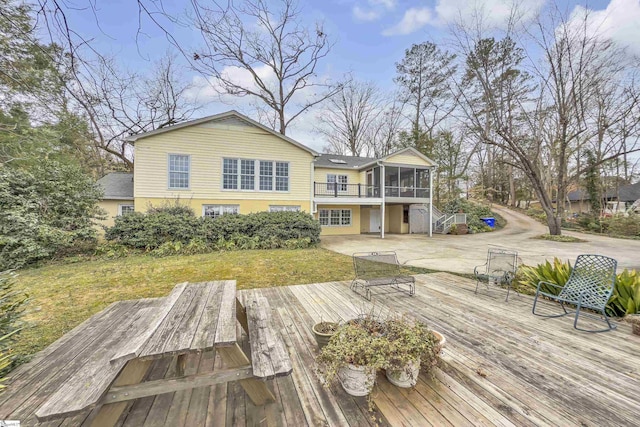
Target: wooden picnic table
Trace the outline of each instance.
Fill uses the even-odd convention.
[[[131,400],[170,392],[207,386],[237,380],[255,405],[261,405],[273,401],[274,397],[264,381],[293,372],[288,353],[281,338],[270,323],[270,309],[266,298],[256,297],[242,304],[236,299],[236,281],[214,281],[210,282],[177,285],[167,297],[114,303],[77,327],[39,354],[36,359],[10,379],[8,391],[0,396],[0,419],[20,419],[28,421],[22,425],[65,418],[91,410],[90,425],[113,426]],[[224,369],[184,376],[185,357],[190,353],[207,351],[213,348],[223,361]],[[162,358],[176,359],[177,377],[144,382],[152,362]],[[249,336],[251,360],[238,344],[237,321]]]

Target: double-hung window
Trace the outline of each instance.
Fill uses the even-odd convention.
[[[133,204],[119,204],[118,207],[118,216],[121,216],[135,211],[134,206]]]
[[[223,215],[228,214],[239,214],[239,205],[203,205],[203,216],[205,217],[216,218]]]
[[[338,192],[346,192],[347,190],[348,179],[348,175],[327,174],[327,190],[332,191],[336,191],[336,185]]]
[[[226,159],[226,157],[223,161],[223,189],[238,189],[238,163],[237,159]]]
[[[230,190],[257,191],[280,191],[284,192],[289,191],[290,185],[290,167],[288,162],[269,161],[246,159],[235,159],[223,158],[223,190]]]
[[[170,154],[169,157],[169,166],[168,164],[169,174],[168,185],[169,189],[189,189],[190,167],[190,155]]]
[[[275,186],[276,191],[289,191],[289,163],[285,162],[276,162],[275,165],[276,169]]]
[[[273,180],[274,176],[273,171],[273,166],[274,166],[272,161],[260,161],[260,166],[259,189],[262,191],[273,191]]]
[[[322,226],[348,226],[352,225],[352,213],[351,209],[319,209],[319,221]]]
[[[241,168],[241,190],[254,190],[255,184],[255,160],[240,160]]]

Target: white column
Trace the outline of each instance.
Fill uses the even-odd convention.
[[[429,197],[429,221],[430,219],[429,226],[429,237],[432,237],[433,221],[433,211],[432,207],[433,199],[433,168],[429,168],[429,180],[430,178],[429,192],[430,196]]]
[[[380,234],[382,239],[384,239],[385,216],[385,169],[384,165],[381,165],[380,172],[381,195],[382,200],[381,205],[381,230]]]

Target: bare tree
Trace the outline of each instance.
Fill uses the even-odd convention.
[[[175,57],[167,56],[156,63],[151,74],[145,75],[120,70],[113,61],[100,57],[96,66],[87,66],[88,72],[75,73],[76,78],[67,85],[70,94],[88,118],[96,147],[114,156],[123,162],[129,170],[133,168],[132,148],[125,140],[127,136],[166,127],[189,119],[198,108],[186,95],[191,85],[183,82],[175,65]]]
[[[343,85],[340,91],[326,102],[326,107],[317,118],[319,124],[316,129],[320,134],[325,136],[328,144],[326,151],[337,154],[346,154],[355,156],[368,155],[373,151],[371,144],[372,127],[376,124],[378,116],[383,113],[382,105],[383,101],[380,91],[374,83],[351,81]]]
[[[609,77],[616,75],[620,64],[626,62],[627,54],[613,43],[590,31],[588,17],[571,22],[555,9],[550,16],[539,19],[530,35],[538,52],[542,52],[542,60],[538,63],[508,37],[497,43],[489,39],[474,40],[473,49],[466,49],[468,81],[472,83],[473,91],[461,90],[467,117],[484,144],[502,149],[501,162],[521,170],[528,178],[546,215],[550,234],[560,234],[568,183],[578,170],[572,160],[580,146],[597,135],[598,127],[589,117],[602,84]],[[469,46],[470,33],[457,29],[461,47]],[[525,70],[525,58],[531,59],[531,76]],[[600,160],[605,162],[623,154],[618,152]]]
[[[212,85],[220,94],[242,97],[250,97],[264,105],[270,113],[269,124],[275,124],[275,129],[284,135],[289,124],[306,111],[334,95],[339,89],[322,80],[318,75],[318,66],[331,49],[331,44],[321,24],[317,23],[313,30],[303,25],[299,6],[292,0],[277,0],[278,6],[264,0],[245,0],[238,4],[231,2],[222,4],[194,0],[192,4],[194,9],[193,23],[202,35],[204,46],[194,54],[196,67],[203,73],[212,77]]]
[[[403,113],[404,103],[395,99],[384,107],[383,112],[377,116],[372,126],[369,127],[369,133],[368,140],[372,151],[370,154],[377,158],[386,156],[398,148],[398,136],[406,121]]]

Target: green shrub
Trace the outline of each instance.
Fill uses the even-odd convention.
[[[175,215],[165,211],[156,211],[145,213],[135,212],[116,217],[114,225],[105,231],[105,240],[113,241],[128,247],[153,250],[168,242],[179,242],[186,244],[199,235],[198,231],[201,229],[202,219],[190,214],[181,212]]]
[[[629,314],[636,314],[640,313],[640,275],[634,270],[630,270],[625,269],[623,272],[618,274],[616,280],[616,285],[612,296],[608,303],[607,307],[610,314],[616,316],[623,316]]]
[[[571,265],[568,260],[565,262],[558,258],[554,258],[553,263],[547,262],[534,266],[521,266],[518,272],[519,283],[528,287],[536,289],[540,281],[547,281],[556,284],[560,286],[564,286],[568,280],[571,272]],[[542,291],[553,295],[557,295],[561,289],[543,284],[541,288]]]
[[[461,211],[466,213],[468,228],[470,232],[474,233],[492,231],[492,229],[485,224],[480,218],[493,217],[497,219],[497,215],[487,206],[469,202],[468,200],[460,198],[450,200],[444,207],[443,210],[444,213],[453,214],[457,213]]]
[[[101,215],[96,205],[102,194],[95,183],[78,168],[47,161],[38,164],[28,171],[14,168],[0,171],[0,271],[13,268],[17,268],[56,256],[66,255],[82,250],[93,250],[96,242],[96,231],[91,220]]]
[[[607,218],[602,218],[603,225],[606,232],[611,235],[617,236],[640,237],[640,215],[632,214],[626,217],[622,215],[617,215]]]
[[[297,248],[306,248],[319,243],[320,224],[309,215],[298,212],[262,212],[245,215],[224,215],[215,219],[206,217],[200,218],[195,217],[190,209],[183,209],[177,206],[172,206],[168,208],[156,209],[144,214],[137,212],[117,217],[114,226],[107,229],[104,237],[109,241],[125,247],[150,250],[156,256],[179,254],[205,253],[214,250]]]
[[[14,341],[21,328],[20,318],[23,312],[24,305],[28,299],[27,295],[13,289],[13,277],[9,272],[0,273],[0,390],[5,387],[1,384],[6,375],[15,365],[18,356],[11,353],[11,348]]]

